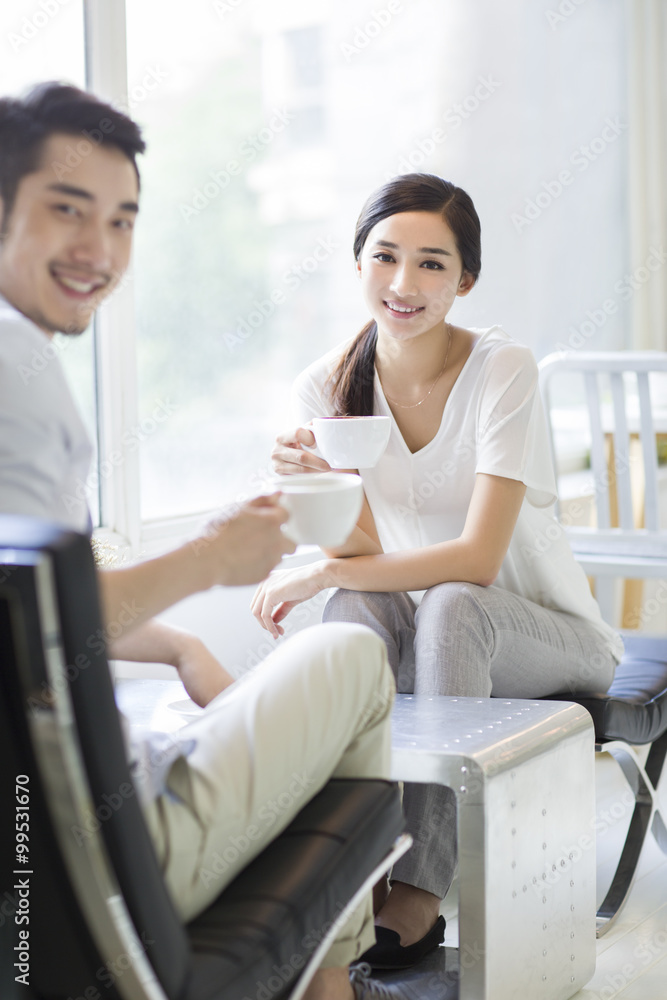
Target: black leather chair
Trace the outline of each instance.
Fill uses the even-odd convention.
[[[185,927],[180,923],[163,881],[129,773],[105,652],[99,640],[100,621],[94,564],[88,539],[45,523],[0,516],[0,716],[2,865],[0,891],[0,997],[48,1000],[282,1000],[300,995],[335,932],[334,921],[408,848],[397,785],[384,781],[333,780],[311,800],[288,828],[231,883],[212,906]]]

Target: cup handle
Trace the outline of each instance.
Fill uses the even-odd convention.
[[[304,444],[300,444],[300,447],[304,450],[320,458],[325,459],[319,448],[316,441],[315,446],[308,446]],[[303,424],[304,428],[310,430],[313,434],[315,436],[312,419]]]

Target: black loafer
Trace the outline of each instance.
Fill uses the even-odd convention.
[[[401,969],[410,967],[416,964],[428,953],[444,941],[445,927],[445,917],[439,916],[435,924],[423,938],[409,946],[400,946],[400,936],[396,931],[380,926],[375,926],[376,943],[361,956],[357,961],[367,963],[375,970],[390,969]]]

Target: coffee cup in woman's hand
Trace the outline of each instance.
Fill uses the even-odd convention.
[[[312,421],[312,428],[319,451],[333,469],[364,469],[374,467],[385,450],[390,437],[391,423],[389,416],[373,416],[362,416],[315,417]]]

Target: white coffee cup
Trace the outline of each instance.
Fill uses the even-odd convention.
[[[341,546],[348,538],[355,526],[363,505],[363,487],[361,477],[350,473],[316,473],[276,477],[272,482],[273,487],[281,491],[280,503],[290,515],[282,530],[294,543],[313,544],[326,548]]]
[[[317,417],[312,420],[312,428],[319,451],[332,468],[345,468],[364,469],[373,467],[385,451],[391,431],[391,422],[389,416],[346,416],[344,417]]]

